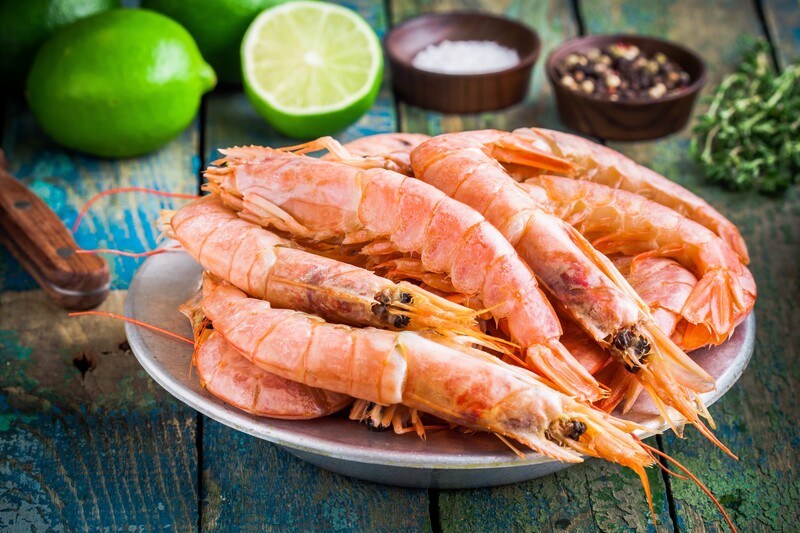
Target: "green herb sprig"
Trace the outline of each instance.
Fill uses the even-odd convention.
[[[699,162],[707,179],[735,190],[755,190],[767,194],[780,193],[793,183],[800,183],[800,65],[792,64],[777,76],[771,65],[768,44],[762,41],[752,46],[744,55],[743,61],[736,72],[726,77],[707,101],[710,105],[708,111],[697,120],[689,153]]]

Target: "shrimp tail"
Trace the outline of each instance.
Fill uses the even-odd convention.
[[[578,399],[593,402],[608,396],[609,391],[601,385],[589,373],[567,350],[560,342],[551,342],[548,346],[538,345],[532,345],[526,349],[526,363],[535,371],[550,380],[560,390],[575,395]]]
[[[702,277],[681,310],[681,314],[688,322],[682,341],[682,345],[689,350],[708,344],[719,344],[725,341],[734,329],[734,313],[738,310],[743,310],[746,305],[741,285],[727,272],[720,270]]]

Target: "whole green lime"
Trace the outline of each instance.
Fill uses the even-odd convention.
[[[11,87],[17,89],[23,87],[32,60],[39,45],[56,30],[79,19],[119,6],[119,0],[0,0],[0,65],[0,78]]]
[[[206,64],[189,33],[176,22],[158,13],[146,10],[116,9],[85,18],[58,31],[41,47],[34,60],[27,82],[27,92],[30,106],[46,133],[65,146],[103,157],[127,157],[150,152],[180,134],[190,124],[198,109],[202,95],[216,84],[215,72]]]
[[[142,6],[165,14],[182,24],[194,37],[203,56],[212,66],[222,82],[240,84],[242,80],[240,52],[240,44],[249,25],[261,11],[287,1],[288,0],[142,0]]]

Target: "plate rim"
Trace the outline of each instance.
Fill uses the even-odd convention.
[[[523,459],[511,452],[507,454],[484,452],[473,455],[469,465],[465,464],[464,456],[428,449],[423,453],[361,448],[357,449],[346,443],[323,446],[304,435],[295,434],[280,427],[287,421],[252,415],[228,404],[205,391],[201,394],[193,390],[172,373],[164,371],[161,364],[146,351],[146,330],[126,321],[125,330],[131,350],[148,375],[176,399],[208,417],[228,427],[286,448],[325,458],[346,462],[424,470],[468,470],[524,467],[559,462],[529,449]],[[755,315],[752,311],[738,327],[745,330],[744,339],[735,359],[742,358],[744,362],[733,371],[727,370],[717,379],[717,389],[700,395],[706,406],[710,406],[727,393],[743,374],[751,359],[755,344]],[[151,256],[138,269],[130,285],[124,304],[125,316],[147,321],[135,313],[137,299],[152,270],[158,268],[158,264],[172,256],[183,256],[193,263],[199,272],[203,268],[183,251]],[[643,438],[664,432],[670,426],[662,419],[659,424],[645,424],[647,431],[637,431],[638,437]],[[185,348],[185,344],[164,337],[164,345],[174,344],[175,349]],[[288,421],[292,424],[314,422],[314,420]],[[409,434],[393,436],[400,438],[417,436]],[[170,246],[168,241],[161,246]]]

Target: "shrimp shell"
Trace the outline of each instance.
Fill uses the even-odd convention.
[[[625,255],[647,254],[653,256],[673,258],[691,271],[700,279],[680,311],[687,323],[681,345],[687,349],[694,349],[706,344],[720,344],[732,335],[734,329],[752,310],[756,296],[756,287],[752,275],[728,246],[712,231],[668,208],[632,193],[595,183],[554,176],[542,175],[527,180],[521,185],[540,201],[544,196],[557,216],[568,222],[586,237],[600,251],[607,254],[621,253]]]
[[[456,292],[478,298],[496,320],[507,320],[513,342],[523,345],[528,362],[565,392],[587,399],[595,399],[607,394],[560,343],[561,328],[553,309],[538,287],[531,271],[504,237],[478,213],[423,182],[383,169],[362,169],[262,147],[223,149],[226,157],[214,164],[225,166],[208,168],[209,189],[219,194],[225,203],[241,213],[241,217],[262,225],[271,225],[300,237],[321,241],[331,240],[346,244],[366,243],[365,252],[377,239],[385,250],[416,254],[427,271],[445,273]]]
[[[395,332],[330,324],[318,318],[299,312],[271,308],[268,302],[249,298],[239,290],[210,275],[204,275],[202,308],[218,333],[255,364],[280,376],[380,404],[397,403],[431,414],[452,423],[512,438],[552,458],[570,462],[581,462],[580,453],[607,459],[634,469],[649,492],[644,467],[653,464],[652,457],[629,432],[638,426],[611,417],[551,389],[528,371],[502,363],[488,354],[414,332]]]
[[[574,165],[569,177],[581,180],[587,180],[634,193],[671,208],[717,234],[737,255],[744,264],[750,262],[746,244],[737,227],[703,199],[679,185],[652,170],[638,164],[616,151],[578,136],[556,131],[538,128],[521,128],[513,132],[536,141],[536,147],[545,152],[567,160]],[[530,171],[523,166],[514,166],[511,171],[520,179],[528,178]]]
[[[339,322],[397,329],[419,329],[432,328],[445,334],[470,334],[475,325],[475,312],[408,283],[395,283],[364,269],[297,249],[295,244],[257,225],[241,219],[231,210],[225,207],[217,196],[209,195],[189,204],[170,216],[165,228],[166,233],[179,241],[187,252],[207,270],[224,279],[252,296],[270,301],[276,307],[308,311]]]

